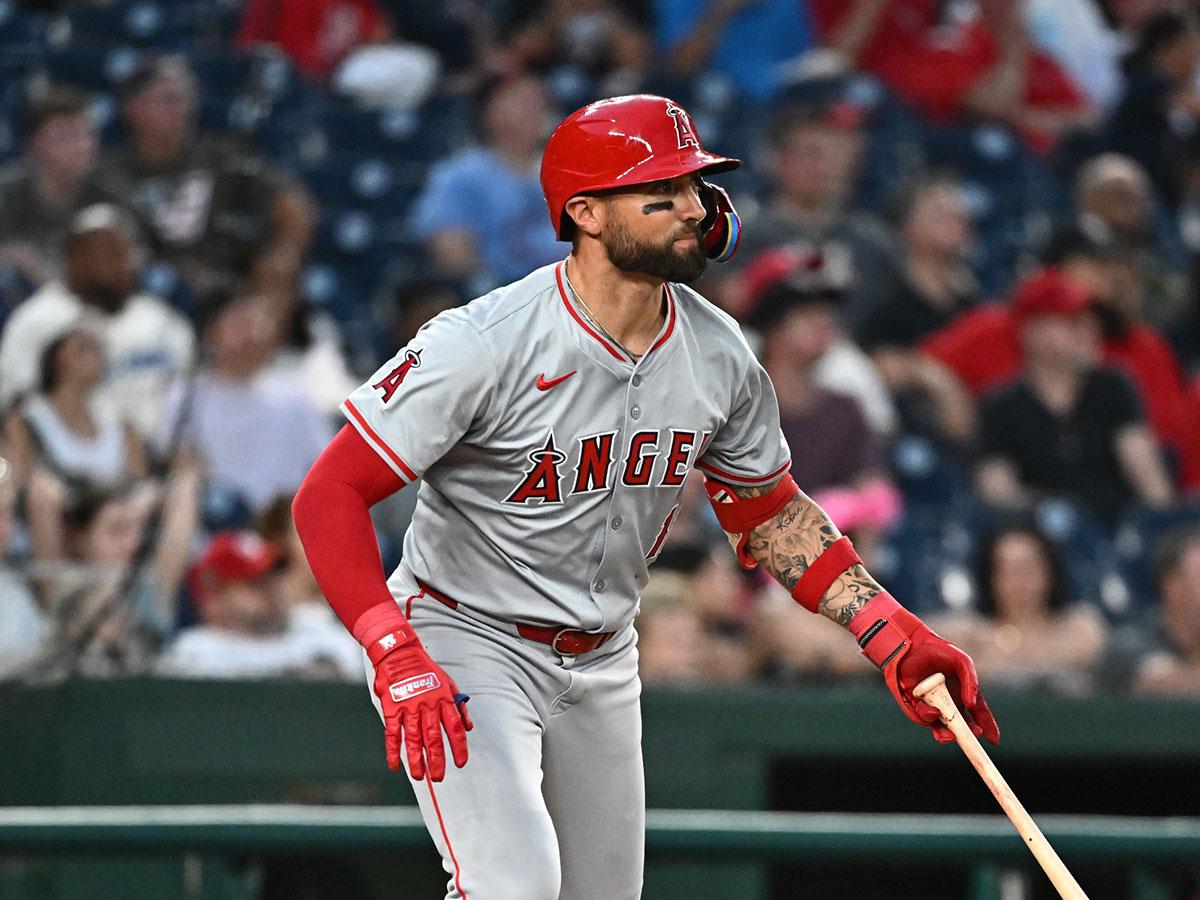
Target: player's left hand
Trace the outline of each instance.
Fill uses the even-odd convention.
[[[927,702],[913,698],[912,690],[925,678],[937,672],[944,673],[949,692],[975,735],[983,737],[993,744],[999,741],[999,728],[981,693],[973,661],[966,653],[931,630],[916,615],[905,609],[886,592],[882,592],[868,602],[854,617],[849,628],[859,642],[863,655],[882,670],[887,686],[906,715],[916,723],[930,727],[939,743],[954,741],[953,731],[941,723],[938,710]]]
[[[726,262],[733,256],[737,249],[740,239],[740,219],[726,191],[718,186],[703,180],[702,185],[701,200],[707,213],[701,223],[701,232],[705,255],[716,262]]]

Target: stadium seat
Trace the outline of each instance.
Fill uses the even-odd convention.
[[[168,6],[158,0],[129,0],[105,5],[75,4],[68,7],[60,21],[60,26],[67,26],[59,32],[68,43],[79,45],[108,44],[129,44],[159,52],[178,49],[186,44],[186,37],[179,27],[179,20],[170,14]]]
[[[966,473],[953,454],[926,437],[918,435],[905,435],[896,439],[887,449],[890,469],[909,507],[942,509],[959,507],[969,500],[969,486]]]
[[[71,83],[92,91],[113,92],[134,70],[146,52],[129,44],[104,45],[84,44],[72,44],[47,53],[43,60],[46,73],[53,80]]]

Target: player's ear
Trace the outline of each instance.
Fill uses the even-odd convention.
[[[565,212],[575,224],[578,230],[593,237],[599,237],[606,212],[604,205],[604,198],[598,196],[585,194],[572,197],[565,205]]]

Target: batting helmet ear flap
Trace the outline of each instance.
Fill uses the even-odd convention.
[[[726,191],[720,186],[701,180],[701,199],[707,214],[700,225],[706,257],[719,263],[727,262],[736,252],[741,238],[741,226],[740,219]]]

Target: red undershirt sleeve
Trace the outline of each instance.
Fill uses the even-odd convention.
[[[395,603],[388,588],[374,528],[369,512],[370,507],[404,487],[406,482],[395,473],[350,425],[343,427],[315,462],[297,493],[292,508],[295,525],[313,574],[326,599],[345,626],[354,634],[354,625],[364,612],[382,603]]]

